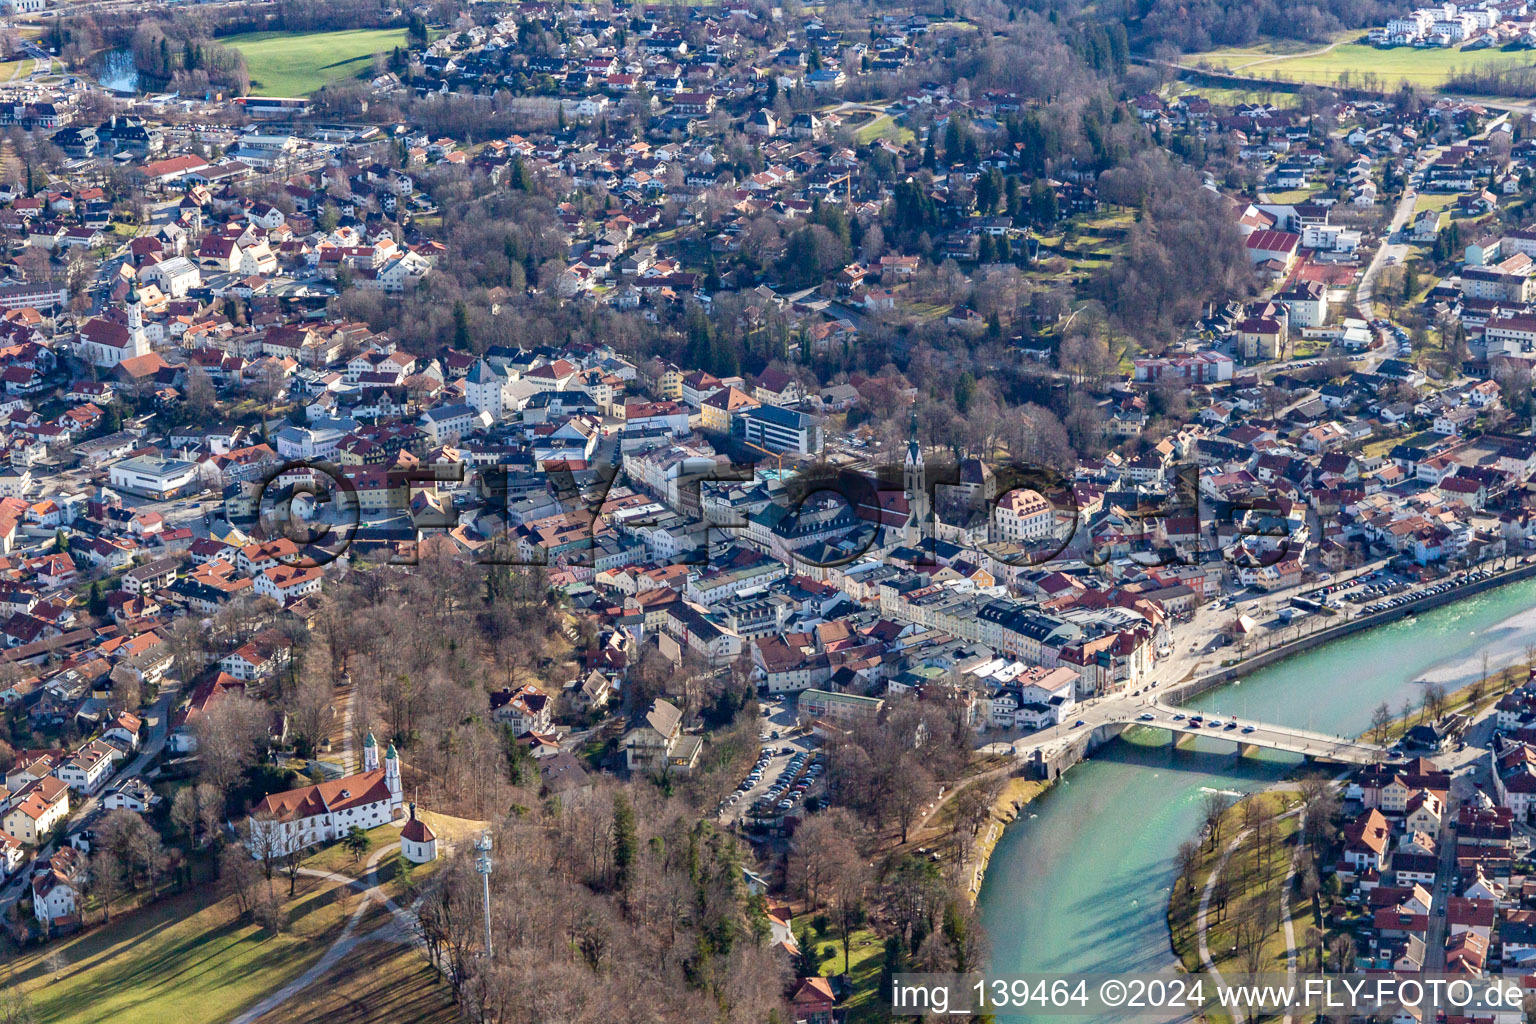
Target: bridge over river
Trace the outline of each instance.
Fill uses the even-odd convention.
[[[1386,747],[1345,737],[1235,716],[1187,712],[1152,697],[1116,696],[1065,710],[1068,720],[1060,725],[1019,739],[1009,744],[1017,757],[1042,765],[1042,774],[1053,776],[1132,726],[1159,729],[1170,734],[1175,747],[1187,747],[1199,738],[1229,740],[1243,757],[1261,750],[1279,751],[1319,761],[1365,766],[1391,758]]]

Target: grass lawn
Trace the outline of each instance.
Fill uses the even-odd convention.
[[[1272,39],[1254,43],[1248,46],[1220,49],[1209,53],[1231,58],[1233,64],[1244,64],[1280,56],[1297,55],[1320,49],[1329,44],[1304,40],[1286,39]],[[1329,43],[1341,45],[1364,37],[1364,33],[1358,30],[1342,30],[1330,38]],[[1191,61],[1207,60],[1208,54],[1196,54],[1189,57]],[[1216,66],[1231,66],[1231,64],[1220,64]],[[1215,64],[1214,60],[1208,62]]]
[[[1284,190],[1272,191],[1267,193],[1272,203],[1279,204],[1291,204],[1307,202],[1314,194],[1316,190],[1303,188],[1303,189]]]
[[[427,1024],[454,1024],[461,1019],[449,995],[449,988],[415,949],[371,940],[358,945],[334,967],[284,1005],[258,1020],[258,1024]]]
[[[858,129],[854,136],[859,144],[867,144],[879,138],[891,139],[898,144],[905,144],[916,138],[910,129],[897,126],[890,115],[882,114]]]
[[[839,1005],[847,1007],[850,1024],[870,1024],[883,1019],[876,1005],[876,996],[884,953],[883,941],[873,931],[863,929],[852,932],[850,948],[851,963],[845,965],[841,937],[830,931],[827,938],[819,940],[811,934],[810,943],[819,953],[829,945],[833,947],[832,955],[820,959],[819,971],[821,975],[830,977],[844,972],[846,967],[852,989],[850,995]]]
[[[1315,52],[1320,47],[1309,47],[1294,56],[1278,55],[1264,47],[1211,51],[1190,56],[1187,63],[1235,70],[1256,77],[1332,85],[1338,84],[1342,75],[1349,74],[1351,82],[1358,85],[1363,74],[1375,74],[1379,86],[1389,89],[1404,81],[1427,88],[1439,87],[1456,71],[1490,67],[1525,67],[1536,63],[1536,57],[1526,52],[1507,52],[1496,49],[1465,51],[1458,48],[1419,49],[1410,47],[1378,48],[1354,42],[1343,42],[1324,54]],[[1359,38],[1359,32],[1345,34]]]
[[[240,50],[244,56],[251,76],[252,94],[268,96],[301,96],[314,92],[330,82],[371,72],[373,54],[384,53],[405,44],[405,29],[358,29],[340,31],[305,33],[269,32],[247,33],[221,38],[220,43]]]
[[[312,869],[329,871],[351,877],[360,877],[366,872],[368,859],[379,850],[398,841],[402,824],[386,824],[366,832],[371,842],[369,850],[358,861],[339,841],[324,847],[305,860],[304,866]]]
[[[930,31],[948,30],[962,32],[974,32],[978,30],[978,26],[972,22],[951,20],[930,23],[929,27]]]
[[[1361,454],[1367,458],[1371,458],[1384,456],[1402,440],[1397,436],[1369,442],[1362,447]]]
[[[316,879],[300,879],[297,898],[287,904],[290,924],[286,933],[270,937],[257,925],[239,920],[232,897],[210,902],[211,891],[206,887],[174,896],[75,937],[27,953],[13,962],[7,982],[27,994],[38,1017],[53,1024],[92,1024],[109,1019],[121,1024],[219,1024],[297,976],[315,962],[341,933],[351,902],[347,887]],[[57,948],[67,962],[56,979],[44,960]],[[287,893],[287,879],[275,878],[280,893]]]
[[[1214,87],[1180,82],[1175,84],[1175,96],[1194,95],[1204,98],[1213,104],[1231,106],[1246,104],[1268,103],[1283,108],[1297,105],[1300,99],[1296,94],[1272,90],[1230,88]]]
[[[1445,210],[1449,208],[1454,208],[1458,197],[1458,193],[1427,193],[1421,192],[1416,195],[1414,209],[1416,213],[1426,210]]]
[[[16,61],[0,62],[0,82],[6,82],[25,79],[33,72],[36,62],[30,58]]]
[[[952,306],[940,304],[912,302],[914,303],[899,303],[898,308],[910,318],[927,321],[934,321],[942,318],[953,310]]]

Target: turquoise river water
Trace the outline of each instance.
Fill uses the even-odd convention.
[[[1208,787],[1239,792],[1258,789],[1279,778],[1294,759],[1234,757],[1231,742],[1203,741],[1193,749],[1174,751],[1163,731],[1135,730],[1072,769],[1006,830],[991,859],[977,904],[992,941],[991,971],[1001,974],[1047,971],[1117,972],[1171,970],[1175,962],[1167,938],[1165,913],[1177,846],[1198,829],[1201,795]],[[1368,729],[1372,710],[1385,698],[1396,715],[1408,699],[1416,706],[1425,685],[1433,680],[1452,690],[1479,675],[1485,651],[1493,669],[1525,660],[1525,646],[1536,642],[1536,579],[1499,589],[1293,657],[1193,701],[1190,706],[1331,733],[1357,734]]]

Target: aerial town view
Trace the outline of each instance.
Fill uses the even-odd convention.
[[[493,0],[4,0],[0,5],[0,1024],[862,1024],[922,1020],[1521,1024],[1536,1021],[1536,5],[1523,0]]]

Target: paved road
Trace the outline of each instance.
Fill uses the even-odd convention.
[[[1221,873],[1225,868],[1231,856],[1237,849],[1246,833],[1241,833],[1230,841],[1221,854],[1219,859],[1209,874],[1201,895],[1196,922],[1198,955],[1203,969],[1218,987],[1225,985],[1225,981],[1215,965],[1208,946],[1208,916],[1215,885]],[[1235,1018],[1240,1022],[1243,1018],[1239,1015]]]
[[[1382,240],[1361,278],[1356,294],[1356,307],[1360,316],[1368,321],[1374,317],[1373,298],[1377,279],[1390,258],[1400,263],[1410,252],[1407,243],[1391,241],[1411,221],[1418,193],[1411,188],[1405,188]],[[1432,147],[1420,153],[1414,164],[1414,174],[1424,171],[1441,152],[1440,147]],[[1508,114],[1502,114],[1490,122],[1476,138],[1481,138],[1508,119]]]
[[[1443,825],[1438,840],[1439,846],[1436,877],[1431,895],[1431,913],[1426,937],[1425,970],[1437,972],[1445,969],[1446,962],[1445,945],[1448,928],[1448,899],[1455,893],[1456,847],[1454,828],[1459,801],[1454,794],[1456,788],[1453,784],[1442,819]]]

